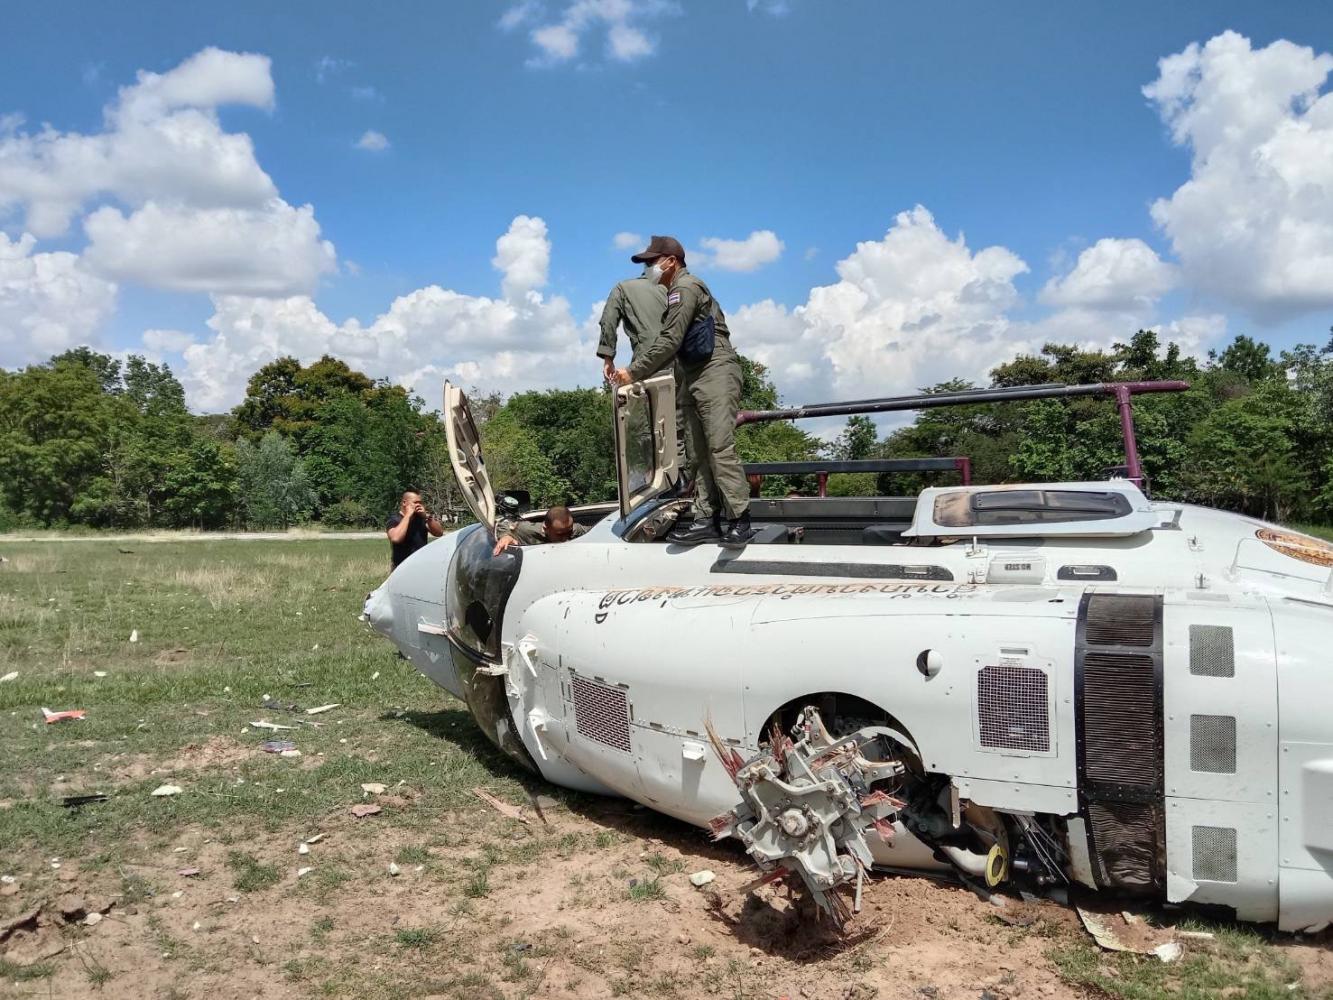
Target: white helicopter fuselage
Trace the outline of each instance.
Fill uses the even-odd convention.
[[[934,524],[944,489],[924,492],[901,545],[753,544],[740,552],[628,540],[652,505],[625,519],[611,512],[581,538],[491,557],[493,537],[484,525],[461,529],[407,559],[367,601],[366,617],[432,680],[466,702],[482,729],[508,753],[559,786],[622,796],[704,828],[738,805],[737,785],[708,734],[748,759],[805,704],[823,706],[831,729],[887,724],[913,759],[921,808],[872,845],[875,863],[898,869],[957,867],[976,875],[977,852],[946,846],[968,808],[996,814],[1015,832],[1042,824],[1022,862],[1041,877],[1165,900],[1230,907],[1238,917],[1302,930],[1333,920],[1333,549],[1315,539],[1234,514],[1146,499],[1128,482],[1041,487],[1122,493],[1134,512],[1115,526],[1047,524],[1017,538]]]

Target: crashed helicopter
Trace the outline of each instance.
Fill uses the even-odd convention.
[[[664,537],[689,501],[665,496],[676,477],[674,385],[669,374],[614,391],[618,502],[574,509],[589,533],[567,543],[493,551],[497,507],[466,398],[446,383],[444,416],[454,471],[478,521],[412,555],[367,599],[364,616],[427,676],[464,702],[487,737],[521,765],[566,788],[623,796],[741,843],[766,875],[803,887],[838,922],[857,906],[868,872],[949,872],[975,885],[1077,886],[1160,901],[1228,908],[1239,920],[1273,922],[1285,930],[1316,929],[1333,916],[1333,545],[1235,513],[1149,499],[1133,433],[1132,400],[1138,393],[1187,389],[1184,383],[1115,383],[967,391],[740,414],[739,423],[1091,394],[1114,397],[1120,408],[1127,462],[1106,481],[972,486],[960,459],[928,460],[963,470],[964,485],[930,487],[909,498],[792,497],[751,501],[757,535],[744,550],[672,546]]]

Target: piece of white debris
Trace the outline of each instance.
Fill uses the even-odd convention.
[[[298,845],[298,855],[308,855],[310,851],[308,844],[303,842]]]
[[[255,722],[251,722],[250,727],[258,729],[265,729],[274,731],[291,730],[295,730],[297,727],[277,724],[264,720],[260,720]]]
[[[195,921],[192,926],[192,929],[197,932],[202,929],[202,925],[199,921]]]
[[[94,671],[93,673],[94,677],[99,678],[104,678],[108,675],[106,671]]]
[[[1172,963],[1178,960],[1183,953],[1183,948],[1178,942],[1166,942],[1152,949],[1152,953],[1158,957],[1163,963]]]
[[[339,738],[339,743],[344,745],[348,742],[346,738]]]
[[[300,757],[302,754],[300,750],[292,748],[280,751],[280,756],[289,758]]]
[[[177,899],[182,898],[184,894],[183,890],[179,890],[172,893],[172,898]]]
[[[325,835],[322,833],[318,833],[304,840],[306,844],[314,844],[322,840]]]
[[[690,883],[698,889],[714,881],[716,877],[714,872],[710,870],[702,870],[689,876]]]
[[[319,644],[317,643],[311,647],[312,651],[317,651],[319,648]]]
[[[377,671],[372,674],[371,679],[372,681],[376,680],[380,677],[380,673],[381,672]]]
[[[181,794],[182,790],[179,786],[168,784],[164,784],[155,789],[151,792],[151,796],[158,797],[172,796]]]
[[[137,643],[139,640],[139,634],[136,628],[131,633],[129,639],[129,643]]]
[[[303,877],[313,871],[313,868],[309,867],[300,867],[297,872],[297,877],[299,878]]]
[[[395,863],[391,862],[388,866],[388,874],[391,876],[398,876],[400,873],[400,867]]]
[[[305,711],[306,715],[311,716],[324,713],[336,708],[340,707],[340,703],[333,703],[311,708]]]
[[[229,896],[226,900],[227,902],[232,904],[239,903],[241,897],[237,896]]]
[[[228,686],[224,686],[223,693],[231,693],[231,688]]]
[[[102,914],[98,912],[91,912],[86,915],[83,921],[85,925],[90,927],[95,926],[101,922],[103,918]]]
[[[179,846],[174,848],[173,849],[173,853],[182,853],[187,852],[188,848],[184,846]]]
[[[385,791],[385,786],[380,783],[371,782],[369,783],[362,783],[360,787],[363,792],[369,794],[383,794]]]
[[[16,883],[17,879],[14,875],[6,875],[0,876],[0,882],[7,885]]]
[[[19,675],[19,671],[10,671],[0,678],[0,683],[5,683],[13,681],[17,679]]]

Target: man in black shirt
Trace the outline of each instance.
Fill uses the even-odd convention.
[[[392,567],[396,568],[403,561],[427,544],[428,535],[438,537],[444,534],[443,524],[423,507],[419,494],[414,491],[408,491],[403,494],[399,510],[387,520],[386,533],[391,545]]]

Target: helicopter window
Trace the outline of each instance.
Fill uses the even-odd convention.
[[[655,459],[656,451],[653,434],[651,394],[629,397],[626,409],[627,427],[625,450],[626,467],[628,474],[629,492],[633,493],[643,489],[647,486],[655,470]]]
[[[963,527],[1091,521],[1113,519],[1131,514],[1130,500],[1121,493],[1108,491],[1044,490],[1024,489],[977,492],[949,492],[936,497],[934,508],[934,522],[943,527]]]

